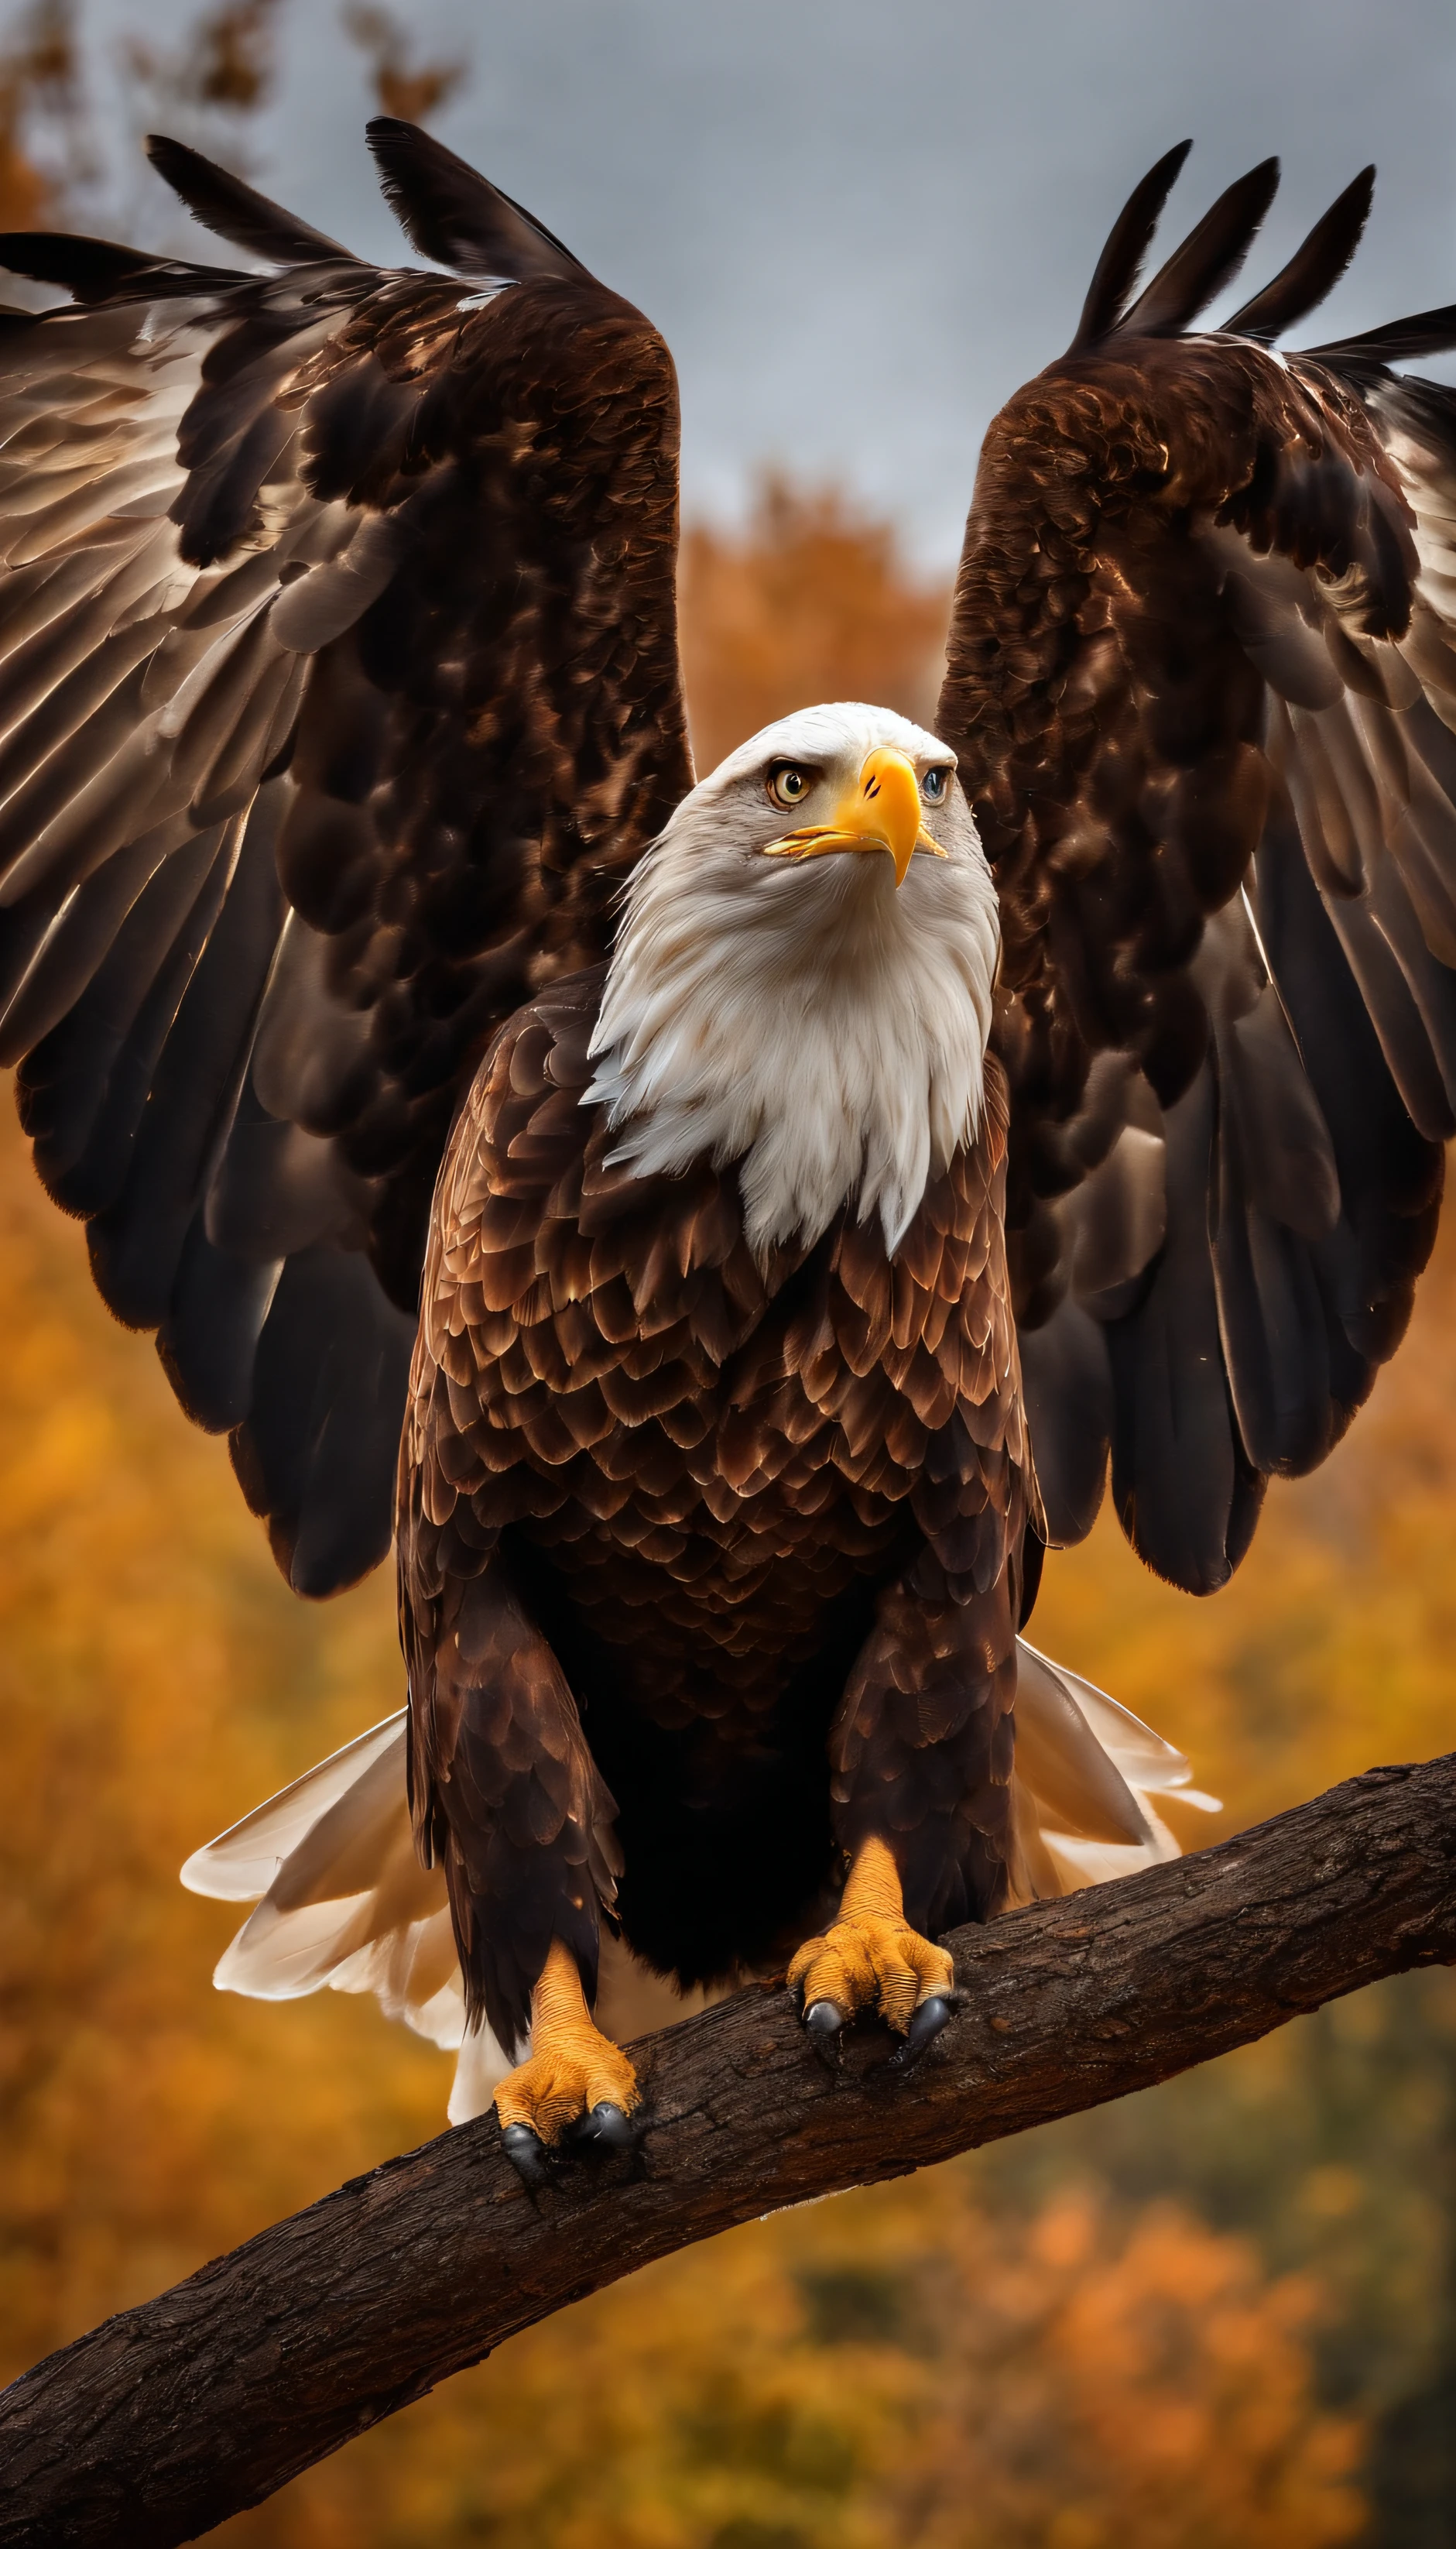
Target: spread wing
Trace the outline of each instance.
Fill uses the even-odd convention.
[[[547,979],[604,954],[613,887],[691,783],[675,638],[678,400],[671,361],[657,333],[507,199],[410,125],[370,127],[386,187],[415,246],[456,273],[377,272],[175,142],[151,155],[203,222],[270,266],[264,274],[202,268],[65,236],[0,239],[0,263],[69,292],[75,306],[0,323],[0,1059],[19,1064],[20,1108],[49,1192],[86,1221],[97,1283],[124,1321],[152,1330],[187,1413],[230,1437],[238,1474],[296,1587],[320,1594],[356,1577],[385,1554],[429,1198],[452,1113],[496,1025]]]
[[[1308,1471],[1330,1451],[1400,1339],[1435,1230],[1445,1142],[1456,1113],[1456,395],[1393,373],[1391,363],[1456,343],[1456,310],[1437,311],[1308,354],[1270,351],[1344,270],[1369,207],[1372,171],[1355,180],[1276,281],[1214,333],[1183,332],[1237,268],[1278,180],[1272,161],[1229,190],[1140,296],[1136,273],[1183,149],[1138,187],[1104,252],[1072,349],[1014,399],[987,434],[962,557],[939,728],[956,747],[999,886],[1005,948],[997,1036],[1014,1094],[1009,1219],[1035,1452],[1053,1541],[1084,1535],[1100,1503],[1109,1458],[1123,1527],[1153,1568],[1194,1591],[1222,1583],[1247,1547],[1267,1477]]]

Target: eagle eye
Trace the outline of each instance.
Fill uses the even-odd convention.
[[[800,803],[811,792],[820,774],[796,763],[786,762],[774,765],[768,774],[767,789],[771,802],[781,809],[789,809]]]
[[[929,803],[938,806],[947,801],[952,771],[946,766],[939,766],[926,771],[921,783],[922,794]]]

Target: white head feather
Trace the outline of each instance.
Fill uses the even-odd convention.
[[[917,851],[899,890],[889,854],[764,855],[794,821],[767,792],[774,765],[796,763],[822,773],[823,811],[807,798],[801,813],[822,821],[877,745],[894,747],[923,775],[955,758],[936,738],[893,712],[852,703],[800,710],[740,746],[685,799],[632,877],[592,1048],[598,1069],[585,1099],[603,1103],[622,1135],[611,1156],[647,1175],[679,1172],[706,1153],[719,1166],[738,1162],[748,1237],[756,1252],[788,1240],[811,1246],[847,1200],[863,1219],[877,1209],[891,1253],[902,1238],[929,1181],[973,1135],[979,1120],[999,934],[994,889],[967,803],[954,778],[942,804],[925,803],[924,822],[947,855]]]

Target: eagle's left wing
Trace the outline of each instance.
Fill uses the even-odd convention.
[[[1270,350],[1344,270],[1369,209],[1372,171],[1354,181],[1275,282],[1212,334],[1183,331],[1237,267],[1275,189],[1273,161],[1232,187],[1136,301],[1137,270],[1186,144],[1138,188],[1103,254],[1074,345],[995,420],[984,446],[958,582],[939,729],[955,747],[1000,891],[1004,952],[996,1035],[1014,1092],[1008,1217],[1034,1446],[1053,1542],[1080,1538],[1100,1504],[1109,1454],[1123,1526],[1151,1566],[1193,1591],[1222,1583],[1248,1545],[1267,1476],[1311,1469],[1337,1440],[1402,1335],[1436,1224],[1444,1144],[1456,1120],[1456,395],[1392,373],[1390,363],[1456,343],[1456,309],[1301,355]]]
[[[654,329],[505,198],[419,131],[384,119],[370,130],[387,188],[416,247],[456,272],[376,271],[175,142],[152,154],[200,218],[271,270],[204,268],[68,236],[0,239],[0,264],[69,291],[75,307],[0,317],[0,1061],[17,1065],[21,1110],[49,1192],[85,1221],[99,1288],[123,1320],[152,1330],[187,1413],[229,1436],[242,1483],[296,1588],[326,1593],[384,1557],[430,1194],[452,1115],[497,1025],[549,978],[605,954],[615,886],[691,783],[675,635],[678,402],[671,358]]]

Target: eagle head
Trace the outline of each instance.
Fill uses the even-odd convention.
[[[585,1101],[604,1105],[620,1138],[611,1156],[647,1175],[681,1172],[701,1156],[738,1165],[748,1238],[761,1256],[776,1245],[811,1246],[847,1201],[863,1219],[877,1211],[893,1251],[930,1180],[977,1129],[998,939],[994,889],[950,748],[893,710],[837,703],[794,712],[744,743],[686,796],[630,879],[593,1041],[596,1071]]]

